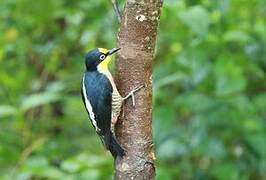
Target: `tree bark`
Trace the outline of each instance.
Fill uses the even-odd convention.
[[[154,179],[155,175],[155,171],[154,160],[155,158],[152,139],[152,66],[154,55],[157,30],[160,14],[161,0],[127,0],[125,6],[124,14],[123,14],[120,26],[120,31],[118,35],[118,44],[121,49],[118,54],[116,81],[119,91],[123,95],[125,95],[133,89],[142,85],[146,85],[146,87],[142,89],[135,94],[135,108],[132,104],[132,99],[127,100],[124,105],[122,115],[120,115],[116,128],[116,135],[119,142],[126,151],[126,156],[122,159],[117,159],[115,166],[115,177],[117,180],[138,179]]]

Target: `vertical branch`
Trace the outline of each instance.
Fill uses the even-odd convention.
[[[111,0],[113,8],[114,11],[118,19],[119,24],[121,21],[121,13],[119,9],[119,6],[117,0]]]
[[[136,100],[136,104],[134,108],[132,105],[132,99],[129,99],[124,106],[124,117],[120,116],[116,129],[116,135],[120,143],[125,149],[127,153],[123,159],[117,159],[116,164],[116,179],[154,179],[155,174],[154,157],[155,159],[152,138],[152,69],[157,31],[160,14],[161,0],[127,0],[126,3],[123,17],[120,26],[120,31],[118,37],[118,42],[121,49],[118,53],[117,70],[117,74],[116,79],[119,90],[123,96],[133,89],[141,85],[145,84],[146,88],[141,89],[135,96]]]

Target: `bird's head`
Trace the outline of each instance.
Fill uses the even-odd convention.
[[[86,67],[88,71],[92,71],[96,70],[103,71],[107,71],[108,69],[108,65],[111,59],[111,57],[110,57],[113,53],[117,52],[120,48],[114,48],[109,50],[104,48],[97,48],[99,49],[94,49],[90,51],[86,54],[85,61]]]

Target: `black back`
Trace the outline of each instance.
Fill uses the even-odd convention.
[[[98,133],[101,135],[106,135],[110,133],[111,120],[112,104],[112,94],[113,90],[111,84],[108,79],[105,75],[100,73],[97,71],[86,71],[85,76],[84,82],[86,89],[87,97],[92,107],[92,109],[95,115],[95,121],[97,122],[97,126],[100,130]],[[83,100],[85,105],[84,97],[83,92],[82,94]]]

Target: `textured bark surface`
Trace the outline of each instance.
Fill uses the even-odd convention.
[[[135,107],[132,106],[132,99],[127,100],[124,106],[124,113],[120,117],[116,126],[116,134],[117,138],[126,151],[126,156],[122,159],[117,159],[115,166],[115,178],[119,180],[132,179],[154,179],[155,174],[154,157],[155,159],[152,138],[152,65],[153,61],[157,30],[160,14],[161,0],[127,0],[125,6],[124,12],[120,26],[120,31],[118,37],[118,42],[121,49],[118,53],[117,70],[116,81],[120,93],[124,96],[133,89],[145,83],[146,87],[137,92],[135,96],[136,102]]]

